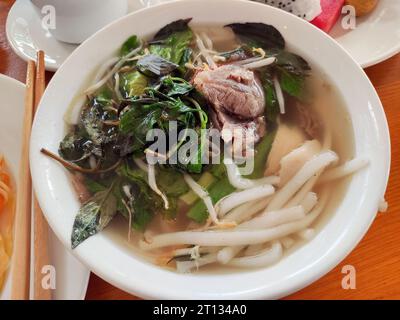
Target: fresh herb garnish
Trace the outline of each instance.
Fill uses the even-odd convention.
[[[71,243],[74,248],[91,236],[104,229],[116,215],[120,214],[130,222],[129,230],[144,231],[155,216],[160,215],[166,219],[173,219],[184,205],[188,217],[198,223],[204,223],[209,217],[209,213],[203,201],[186,184],[183,174],[189,173],[208,193],[214,204],[222,198],[235,190],[229,181],[224,164],[206,166],[203,161],[208,154],[207,133],[205,129],[212,128],[214,124],[208,117],[209,101],[195,87],[193,79],[197,72],[218,67],[223,64],[232,63],[246,67],[247,63],[264,62],[265,58],[273,56],[277,59],[272,65],[256,68],[255,73],[263,87],[266,106],[265,116],[268,132],[257,145],[253,173],[245,178],[254,179],[262,177],[269,152],[275,136],[275,125],[280,111],[274,81],[278,80],[286,97],[291,96],[299,99],[303,91],[304,82],[311,69],[307,62],[298,55],[285,51],[285,42],[279,31],[272,26],[260,23],[236,23],[225,26],[232,29],[240,43],[236,49],[226,52],[213,52],[206,36],[203,43],[216,65],[204,66],[204,60],[211,65],[210,60],[201,58],[202,52],[196,51],[193,32],[189,26],[190,19],[182,19],[169,24],[156,33],[153,39],[132,54],[133,50],[138,49],[142,42],[135,34],[125,41],[119,51],[120,61],[108,70],[114,69],[112,74],[88,91],[88,99],[80,114],[79,123],[73,126],[59,146],[60,157],[46,150],[41,151],[56,160],[69,170],[83,175],[82,186],[93,196],[80,209],[74,222]],[[167,159],[180,154],[178,163],[155,164],[156,186],[148,180],[154,181],[153,172],[148,173],[142,165],[147,165],[143,159],[153,151],[151,147],[155,141],[148,140],[148,134],[151,129],[161,130],[169,143],[160,155]],[[169,142],[172,123],[179,134],[178,141]],[[194,132],[198,134],[193,140],[190,135]]]
[[[85,203],[79,211],[74,221],[71,239],[72,249],[76,248],[82,242],[105,228],[116,214],[116,199],[113,192],[116,182],[115,182],[106,190],[97,192],[89,201]]]
[[[133,50],[139,47],[140,43],[140,42],[139,38],[135,35],[133,35],[126,40],[122,46],[120,51],[120,55],[123,57],[130,53]]]
[[[179,20],[171,23],[163,28],[158,32],[150,43],[149,47],[150,53],[158,55],[163,58],[173,63],[180,65],[184,63],[187,58],[188,48],[193,38],[193,33],[188,25],[191,19],[187,19],[185,20]]]
[[[157,77],[164,76],[171,73],[180,66],[167,60],[159,56],[154,54],[150,54],[143,57],[139,59],[136,66],[139,71],[147,76],[152,77]]]
[[[273,26],[261,23],[235,23],[224,26],[231,28],[236,35],[245,43],[253,47],[260,47],[265,50],[272,49],[276,49],[283,50],[285,47],[285,41],[283,37],[279,31]]]

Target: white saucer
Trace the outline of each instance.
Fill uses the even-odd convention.
[[[331,32],[331,36],[343,46],[361,66],[365,68],[381,62],[391,57],[400,52],[400,0],[379,0],[378,5],[372,13],[362,18],[357,18],[357,26],[354,30],[348,31],[343,30],[340,24],[340,20]]]
[[[46,51],[45,63],[46,61],[46,70],[51,71],[56,71],[69,55],[73,52],[77,45],[64,43],[57,40],[46,30],[41,25],[41,20],[39,15],[35,10],[31,1],[25,0],[16,0],[9,13],[6,24],[6,33],[8,41],[16,54],[24,60],[36,59],[36,52],[40,49]],[[164,0],[129,0],[129,13],[145,7],[163,2]]]
[[[0,105],[0,113],[7,114],[7,117],[0,117],[0,153],[4,155],[9,165],[15,179],[17,178],[21,148],[22,128],[25,90],[25,86],[20,82],[0,74]],[[50,260],[56,271],[56,288],[53,294],[53,299],[60,300],[77,300],[84,299],[86,292],[90,274],[90,271],[74,258],[64,247],[50,229],[49,238]],[[8,300],[11,296],[11,278],[9,272],[5,285],[0,294],[0,300]]]
[[[31,1],[23,0],[17,0],[14,4],[9,13],[6,24],[6,33],[8,41],[16,54],[24,60],[36,60],[36,52],[40,49],[46,52],[45,62],[46,64],[46,70],[52,71],[56,71],[62,63],[73,51],[77,46],[60,42],[55,39],[48,31],[42,28],[40,16],[35,10]]]

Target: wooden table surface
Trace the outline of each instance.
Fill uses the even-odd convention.
[[[392,145],[392,163],[390,179],[386,199],[389,203],[389,209],[387,213],[378,215],[375,221],[365,237],[352,253],[334,269],[318,281],[306,288],[286,298],[289,299],[400,299],[400,156],[400,54],[390,59],[366,70],[382,101],[385,109],[391,131]],[[5,23],[8,12],[14,0],[0,0],[0,73],[1,73],[24,82],[26,71],[26,63],[14,54],[7,42],[5,32]],[[92,273],[86,299],[138,299],[112,286]],[[344,265],[353,265],[356,270],[356,290],[343,290],[341,284],[343,276],[341,272]],[[52,73],[47,73],[47,78],[51,77]]]

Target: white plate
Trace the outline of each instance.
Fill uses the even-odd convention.
[[[22,83],[0,74],[0,114],[7,115],[0,118],[0,153],[4,155],[9,165],[15,179],[17,180],[21,147],[21,139],[24,103],[25,87]],[[90,274],[89,270],[76,260],[62,245],[50,229],[49,237],[51,261],[56,270],[56,288],[52,298],[61,300],[66,299],[84,299]],[[10,299],[11,279],[9,272],[5,286],[0,294],[0,300],[6,299]]]
[[[55,72],[72,52],[76,49],[77,45],[64,43],[57,40],[45,29],[41,25],[40,17],[35,10],[31,1],[27,0],[16,0],[8,15],[6,25],[6,32],[7,38],[14,52],[21,58],[26,61],[36,59],[36,52],[39,50],[44,50],[46,54],[45,60],[46,66],[46,70]],[[128,0],[129,4],[129,13],[148,6],[167,1],[168,0]]]
[[[343,46],[362,67],[372,66],[389,58],[400,52],[400,0],[379,0],[378,5],[372,13],[364,17],[357,18],[357,26],[354,30],[346,31],[342,28],[340,19],[330,34],[337,41]]]
[[[314,239],[269,268],[236,272],[213,272],[197,274],[178,274],[151,264],[137,256],[126,242],[126,233],[121,233],[115,225],[87,240],[72,252],[94,272],[112,284],[131,293],[147,298],[172,299],[240,299],[279,298],[300,289],[321,277],[341,261],[359,242],[374,219],[387,185],[390,163],[390,140],[386,118],[378,96],[363,70],[332,38],[308,23],[280,10],[253,2],[226,0],[184,0],[164,4],[136,12],[113,23],[83,43],[67,60],[53,78],[46,91],[41,103],[33,126],[30,158],[34,185],[38,193],[38,199],[53,230],[66,247],[70,249],[71,229],[80,206],[70,182],[68,174],[59,164],[41,154],[39,149],[44,148],[55,152],[64,136],[63,116],[73,100],[86,84],[93,71],[110,58],[127,38],[134,33],[142,37],[153,34],[172,21],[193,16],[193,24],[203,25],[224,24],[235,22],[262,22],[271,24],[278,28],[292,48],[321,70],[341,94],[353,126],[355,144],[354,157],[368,157],[371,165],[351,179],[344,198]]]

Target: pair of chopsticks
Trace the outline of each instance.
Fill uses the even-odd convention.
[[[16,199],[17,198],[15,222],[15,235],[14,256],[12,272],[12,290],[11,295],[12,299],[21,300],[28,300],[30,297],[30,278],[31,236],[31,226],[32,204],[33,201],[33,257],[34,261],[33,266],[33,298],[36,300],[51,300],[51,290],[43,287],[42,282],[44,274],[42,274],[42,268],[49,264],[48,249],[48,227],[35,196],[32,197],[32,184],[29,165],[29,149],[31,130],[33,118],[45,89],[45,69],[44,52],[40,50],[37,54],[37,62],[31,61],[28,62],[26,82],[25,109],[23,127],[22,149],[17,191]]]

